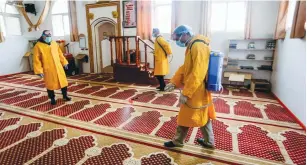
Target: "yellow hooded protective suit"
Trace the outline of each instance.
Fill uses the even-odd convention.
[[[213,101],[210,92],[206,90],[204,82],[207,72],[209,63],[210,51],[210,47],[202,42],[196,42],[191,46],[194,40],[202,40],[209,44],[209,39],[203,36],[199,35],[194,37],[188,44],[185,54],[185,58],[184,63],[177,71],[171,80],[171,83],[175,84],[177,88],[178,87],[183,85],[184,87],[182,93],[183,95],[188,97],[187,104],[193,107],[200,107],[209,103]],[[215,110],[213,104],[207,108],[201,109],[194,109],[190,108],[184,104],[180,106],[180,109],[177,122],[179,126],[192,127],[201,127],[205,125],[210,118],[215,120],[216,116]]]
[[[158,36],[155,41],[154,46],[155,51],[154,54],[155,58],[154,75],[159,75],[163,76],[168,74],[169,72],[169,65],[167,55],[173,54],[172,53],[172,51],[170,45],[162,36]],[[163,50],[164,48],[165,52]],[[165,53],[166,51],[166,55]]]
[[[65,73],[63,67],[64,66],[68,64],[68,63],[57,43],[53,41],[51,41],[50,45],[46,44],[47,43],[37,42],[37,43],[33,49],[33,63],[34,73],[37,74],[44,74],[44,79],[46,88],[49,90],[55,90],[68,86],[68,84]]]

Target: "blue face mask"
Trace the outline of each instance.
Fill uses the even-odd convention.
[[[177,39],[176,44],[180,47],[186,47],[186,43],[182,43],[180,40],[181,40],[182,34],[179,39],[178,41]]]
[[[158,36],[154,33],[153,32],[152,37],[156,38]]]
[[[45,42],[50,43],[52,39],[50,38],[52,37],[46,37]]]

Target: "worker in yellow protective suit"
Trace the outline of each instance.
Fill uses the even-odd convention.
[[[184,145],[184,141],[190,127],[200,127],[203,138],[197,139],[197,142],[204,147],[209,148],[214,148],[214,137],[211,120],[216,118],[215,110],[213,104],[203,109],[199,109],[196,107],[201,107],[212,102],[211,93],[205,89],[205,80],[208,68],[210,54],[209,39],[201,35],[194,36],[191,28],[185,25],[181,25],[175,29],[172,35],[173,40],[175,40],[177,45],[181,47],[186,47],[184,64],[179,68],[171,80],[169,84],[166,84],[165,91],[169,92],[174,90],[177,87],[183,86],[183,89],[179,99],[180,104],[180,109],[177,121],[178,125],[174,139],[171,141],[163,143],[165,147],[180,147]]]
[[[62,68],[68,69],[68,63],[61,50],[59,46],[56,42],[51,40],[51,33],[49,30],[45,30],[33,49],[34,53],[33,59],[33,63],[34,73],[44,79],[46,89],[47,87],[48,96],[51,100],[51,104],[54,105],[56,104],[54,90],[61,89],[63,96],[64,101],[70,101],[71,99],[67,94],[67,88],[68,84],[64,69]]]
[[[166,58],[172,54],[171,46],[170,45],[163,37],[160,33],[159,29],[154,27],[152,35],[156,38],[154,45],[154,55],[155,59],[154,74],[157,79],[158,79],[160,86],[156,88],[160,90],[160,91],[164,91],[165,85],[164,76],[168,74],[169,72],[169,67],[168,58]]]

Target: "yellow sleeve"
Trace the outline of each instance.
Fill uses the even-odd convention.
[[[64,56],[59,46],[58,47],[58,52],[61,64],[63,65],[61,66],[64,66],[68,64],[68,62]]]
[[[163,48],[166,52],[168,56],[169,55],[173,53],[172,52],[170,44],[162,37],[158,37],[157,40],[157,41]]]
[[[43,66],[41,59],[41,53],[37,45],[35,45],[33,49],[33,65],[34,73],[37,74],[43,74],[43,68],[42,64]]]
[[[191,53],[192,61],[192,71],[188,76],[185,82],[185,84],[183,90],[183,95],[188,97],[191,98],[200,85],[203,85],[203,82],[207,73],[209,62],[210,48],[202,43],[195,43],[192,47]]]
[[[183,83],[184,66],[183,64],[176,72],[175,74],[170,81],[170,82],[176,86],[176,87],[180,87]]]

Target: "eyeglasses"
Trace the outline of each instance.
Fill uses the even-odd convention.
[[[179,40],[182,34],[174,34],[174,32],[171,36],[171,39],[176,41]]]

